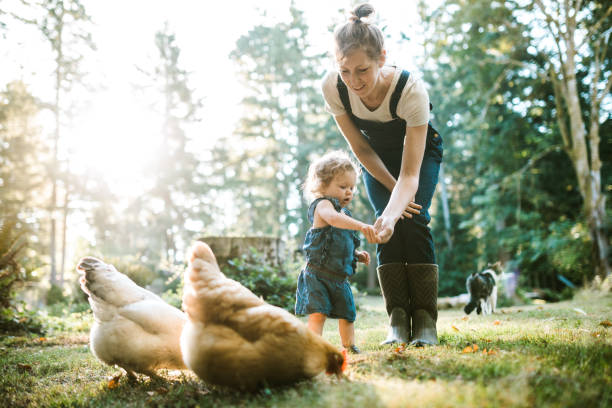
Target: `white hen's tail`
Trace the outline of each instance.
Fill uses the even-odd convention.
[[[111,265],[105,263],[98,259],[91,257],[86,257],[81,259],[76,269],[84,273],[80,279],[80,284],[83,291],[89,295],[91,299],[95,301],[108,303],[118,307],[124,306],[128,304],[147,299],[161,300],[158,296],[140,287],[125,275],[119,272]]]

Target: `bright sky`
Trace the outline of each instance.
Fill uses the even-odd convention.
[[[93,88],[90,92],[74,91],[71,97],[78,101],[78,115],[63,129],[62,138],[73,171],[80,172],[90,167],[104,174],[117,194],[127,197],[137,195],[143,186],[143,164],[151,156],[160,132],[159,116],[149,109],[147,99],[134,90],[134,85],[147,83],[139,69],[152,70],[158,58],[153,36],[167,21],[181,51],[180,65],[191,73],[190,82],[196,96],[203,98],[202,121],[194,126],[188,135],[194,142],[196,149],[204,151],[220,136],[232,134],[241,113],[240,100],[246,95],[229,55],[239,37],[258,24],[271,24],[289,20],[289,1],[269,0],[200,1],[192,0],[163,1],[139,0],[82,0],[93,21],[92,36],[97,50],[83,59],[82,70],[88,73],[87,84]],[[16,78],[27,82],[30,92],[42,100],[52,101],[54,89],[52,55],[47,43],[36,29],[4,18],[9,28],[0,39],[0,88]],[[404,45],[401,50],[396,42],[401,30],[414,38],[421,38],[415,1],[380,0],[371,2],[392,40],[387,42],[389,62],[415,71],[415,57],[420,55],[420,46]],[[351,2],[346,0],[294,0],[297,8],[304,11],[313,45],[320,51],[329,51],[333,43],[327,27],[347,19],[339,10],[352,8]],[[23,10],[17,0],[2,0],[2,10],[19,13]],[[53,118],[49,115],[42,120],[43,132],[50,135],[53,131]]]

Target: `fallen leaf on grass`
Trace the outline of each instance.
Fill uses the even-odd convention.
[[[573,310],[578,313],[583,315],[587,315],[587,313],[583,310],[579,308],[574,308]]]
[[[401,352],[406,351],[406,343],[401,343],[396,347],[392,350],[396,353],[403,353]]]
[[[609,321],[609,320],[605,320],[601,322],[598,324],[604,327],[612,327],[612,322]]]
[[[35,341],[39,342],[43,342],[47,341],[47,338],[43,337],[39,337],[41,338],[37,338]]]
[[[452,329],[458,332],[460,331],[459,328],[458,329],[455,325],[451,325]]]
[[[122,376],[122,373],[120,373],[110,378],[107,384],[107,386],[109,389],[113,389],[118,387],[119,385],[119,380]]]
[[[465,321],[469,320],[469,316],[466,316],[462,317],[462,320]]]
[[[500,325],[501,323],[501,321],[499,320],[495,320],[493,323],[493,325]]]
[[[462,351],[462,353],[473,353],[477,351],[478,350],[478,346],[477,344],[473,344],[465,347]]]
[[[17,363],[17,367],[21,370],[28,371],[28,372],[32,372],[32,366],[29,364],[27,364]]]

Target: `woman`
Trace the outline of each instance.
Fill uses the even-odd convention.
[[[339,129],[363,167],[366,191],[377,217],[374,225],[379,238],[377,249],[378,276],[390,322],[389,334],[383,344],[410,341],[414,345],[437,344],[437,293],[438,267],[436,263],[432,236],[428,225],[430,218],[428,211],[437,182],[442,155],[442,139],[428,123],[430,105],[424,84],[405,71],[385,65],[386,55],[382,33],[378,27],[365,21],[375,10],[368,3],[355,7],[349,21],[337,28],[334,34],[338,72],[330,71],[324,79],[322,87],[327,109],[334,117]]]

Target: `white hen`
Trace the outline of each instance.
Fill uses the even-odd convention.
[[[80,279],[81,289],[89,295],[89,300],[95,320],[90,333],[90,346],[93,353],[97,358],[109,365],[117,365],[125,370],[130,378],[135,378],[134,372],[145,374],[156,379],[155,370],[160,368],[177,369],[185,369],[180,350],[180,335],[186,320],[185,314],[178,309],[166,303],[158,296],[137,285],[125,275],[117,271],[113,266],[91,257],[85,257],[79,263],[76,269],[83,273]]]

